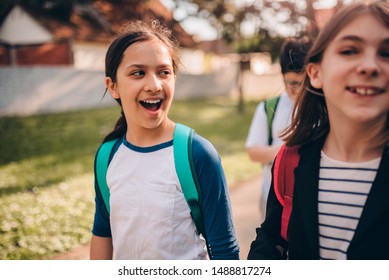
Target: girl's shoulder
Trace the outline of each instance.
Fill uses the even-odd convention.
[[[201,157],[218,159],[219,157],[218,153],[216,149],[212,143],[209,140],[195,132],[193,138],[192,147],[193,157],[196,158],[201,158]]]

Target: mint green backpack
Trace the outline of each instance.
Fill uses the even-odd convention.
[[[202,235],[206,241],[208,250],[208,244],[204,229],[202,213],[200,206],[201,191],[195,170],[192,155],[192,143],[194,130],[184,125],[177,123],[175,128],[173,141],[174,157],[177,174],[185,197],[188,205],[198,233]],[[96,156],[95,167],[95,171],[97,183],[108,213],[110,213],[109,197],[110,195],[109,189],[106,180],[106,175],[112,150],[116,142],[122,139],[113,139],[102,144],[98,150]]]

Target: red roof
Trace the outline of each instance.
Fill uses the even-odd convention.
[[[96,0],[93,4],[93,8],[100,12],[106,22],[111,25],[106,25],[106,28],[110,28],[114,35],[119,31],[121,26],[131,20],[143,20],[158,19],[162,22],[165,22],[172,31],[173,35],[180,43],[184,47],[193,47],[197,44],[192,38],[173,17],[173,13],[163,5],[160,0],[155,0],[132,2],[124,4],[120,1],[108,1]]]

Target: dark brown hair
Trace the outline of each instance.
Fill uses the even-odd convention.
[[[303,73],[305,70],[305,60],[309,50],[313,42],[307,37],[303,37],[299,38],[287,38],[284,42],[281,49],[280,58],[279,56],[282,75],[288,72]]]
[[[327,134],[329,130],[330,126],[327,109],[322,90],[314,88],[310,83],[309,77],[306,75],[303,88],[302,93],[298,95],[293,111],[291,124],[281,135],[285,141],[287,146],[301,145],[315,140]],[[371,3],[361,3],[351,4],[340,9],[330,20],[321,31],[310,50],[308,54],[306,63],[320,63],[323,57],[323,53],[334,38],[342,29],[346,25],[357,17],[364,14],[372,14],[376,19],[381,21],[389,29],[389,4],[382,1],[376,1]],[[379,144],[389,144],[389,112],[386,123],[384,139],[379,140]]]

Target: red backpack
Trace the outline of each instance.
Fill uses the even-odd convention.
[[[287,236],[289,221],[292,209],[293,198],[294,184],[294,171],[297,166],[299,162],[300,156],[298,152],[299,146],[287,147],[284,143],[281,147],[275,159],[273,172],[274,178],[274,188],[276,196],[278,200],[283,207],[281,225],[281,236],[286,240],[288,240]]]

